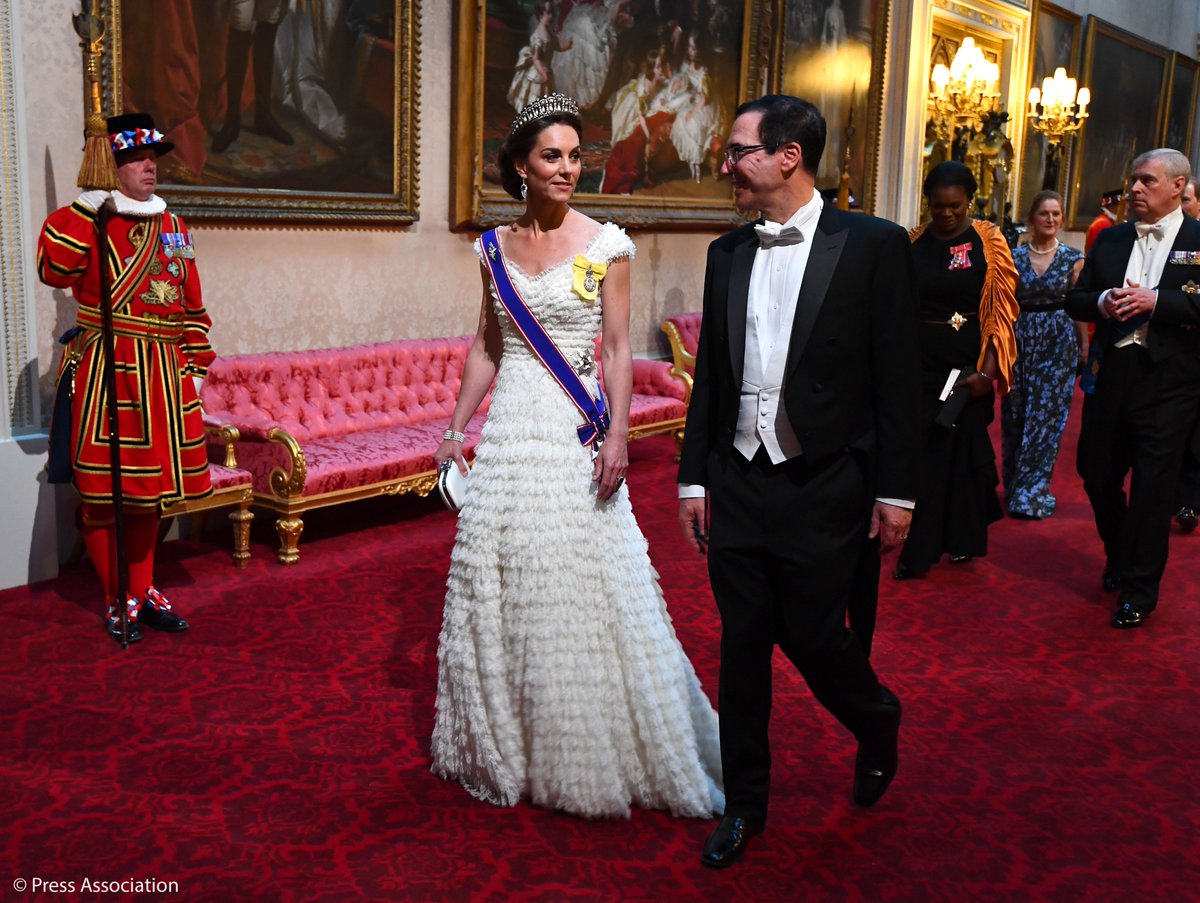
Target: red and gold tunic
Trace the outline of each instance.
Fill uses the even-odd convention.
[[[152,508],[175,500],[201,498],[211,493],[201,407],[191,375],[204,376],[214,355],[208,340],[210,319],[204,308],[190,238],[181,219],[166,211],[148,216],[110,215],[105,260],[110,269],[114,316],[115,370],[121,455],[122,494],[125,504]],[[58,374],[61,380],[69,362],[77,361],[71,398],[71,437],[75,484],[84,502],[112,502],[109,423],[105,399],[99,301],[100,256],[96,248],[95,213],[79,202],[50,214],[39,238],[37,261],[39,276],[47,285],[70,289],[79,304],[76,325],[81,329],[68,345]]]

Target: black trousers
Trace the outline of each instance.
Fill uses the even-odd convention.
[[[771,654],[777,644],[805,679],[816,698],[864,745],[884,743],[894,728],[898,703],[880,684],[857,638],[845,626],[847,603],[853,593],[872,501],[861,462],[849,452],[813,465],[800,458],[775,466],[761,449],[749,463],[735,451],[726,462],[710,461],[710,578],[722,621],[719,704],[722,757],[727,815],[766,818],[771,764],[768,735],[772,698]]]
[[[1120,601],[1150,612],[1157,606],[1160,581],[1168,559],[1170,519],[1177,507],[1178,482],[1185,448],[1200,404],[1200,360],[1183,353],[1154,364],[1145,348],[1135,345],[1105,350],[1095,393],[1085,398],[1076,465],[1090,501],[1109,567],[1121,576]],[[1129,476],[1128,495],[1124,487]]]
[[[1181,474],[1179,482],[1179,506],[1200,510],[1200,421],[1198,421],[1192,431],[1186,444]]]

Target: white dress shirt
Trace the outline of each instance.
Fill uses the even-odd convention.
[[[1156,225],[1161,226],[1161,237],[1151,234],[1138,237],[1133,244],[1125,274],[1126,284],[1135,283],[1141,287],[1154,289],[1157,297],[1157,289],[1172,247],[1182,224],[1184,215],[1181,208],[1177,208],[1161,218]],[[1124,347],[1133,344],[1147,347],[1148,321],[1115,343],[1115,347]],[[1098,300],[1100,316],[1110,319],[1104,305],[1111,289],[1103,292]]]
[[[774,463],[778,464],[801,454],[802,450],[782,403],[783,371],[787,359],[796,307],[818,221],[823,208],[823,198],[815,191],[813,198],[799,209],[782,225],[767,221],[755,228],[761,235],[783,233],[780,239],[761,238],[752,268],[748,296],[744,362],[735,449],[749,461],[761,445]],[[703,498],[706,490],[703,485],[679,484],[679,498]],[[911,509],[914,503],[910,500],[878,499],[883,502]]]

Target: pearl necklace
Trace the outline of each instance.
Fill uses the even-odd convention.
[[[1039,249],[1033,246],[1031,242],[1027,244],[1029,252],[1034,254],[1045,255],[1053,253],[1057,250],[1060,245],[1060,243],[1056,237],[1054,240],[1054,245],[1048,249]]]

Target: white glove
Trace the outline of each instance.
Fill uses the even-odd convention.
[[[204,382],[204,378],[194,374],[191,376],[198,398],[201,395]]]
[[[111,192],[104,190],[89,190],[81,193],[76,202],[93,212],[97,212],[100,208],[111,196]]]

